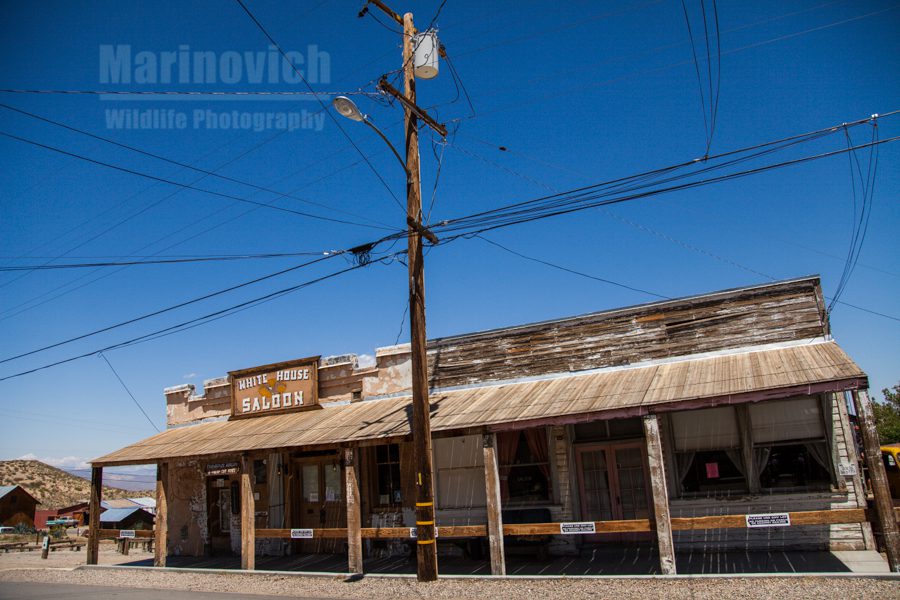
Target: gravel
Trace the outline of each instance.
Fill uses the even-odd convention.
[[[612,598],[683,598],[720,600],[724,598],[756,598],[879,599],[900,598],[900,579],[865,577],[778,576],[754,577],[625,578],[582,579],[566,578],[542,579],[442,579],[436,583],[422,584],[408,577],[365,577],[352,582],[344,577],[232,573],[201,573],[129,568],[115,569],[68,569],[8,567],[0,569],[0,592],[4,582],[39,582],[215,592],[234,592],[242,595],[261,594],[330,598],[389,600],[418,598],[491,599],[496,598],[561,599],[570,600]]]

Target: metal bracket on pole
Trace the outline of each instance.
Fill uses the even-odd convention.
[[[407,216],[407,225],[414,230],[420,235],[426,238],[431,243],[434,245],[439,245],[439,240],[435,234],[429,229],[422,225],[421,223],[409,216]]]
[[[430,127],[444,138],[447,136],[447,130],[445,125],[438,123],[426,112],[415,104],[407,99],[400,91],[395,88],[383,77],[378,84],[378,89],[391,95],[398,99],[406,108],[412,112]]]

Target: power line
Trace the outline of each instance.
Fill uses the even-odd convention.
[[[358,263],[347,268],[262,296],[174,325],[121,342],[37,367],[0,378],[0,382],[47,369],[101,353],[153,340],[217,320],[273,300],[307,287],[338,276],[367,266],[374,263]],[[405,254],[404,250],[380,259],[385,260]]]
[[[269,203],[259,202],[242,197],[206,189],[168,179],[88,157],[5,132],[0,131],[0,135],[12,139],[49,150],[94,164],[171,185],[237,201],[270,208],[276,210],[310,218],[325,221],[358,226],[362,227],[382,229],[382,227],[351,221],[333,218],[282,207]],[[287,195],[282,193],[282,197]]]
[[[376,92],[366,92],[361,90],[332,92],[326,91],[203,91],[168,90],[148,91],[118,90],[59,90],[37,89],[0,89],[0,93],[25,94],[33,95],[37,94],[54,95],[120,95],[151,96],[155,95],[174,96],[303,96],[327,96],[349,95],[376,97],[380,94]]]
[[[122,379],[106,356],[101,352],[98,356],[103,359],[112,371],[116,378],[131,398],[140,411],[151,425],[158,433],[160,430],[145,411]]]
[[[117,261],[85,263],[54,264],[32,265],[4,266],[0,265],[0,272],[18,271],[51,270],[124,266],[192,263],[199,262],[212,262],[269,259],[303,256],[314,256],[329,255],[328,251],[323,252],[272,253],[221,256],[199,257],[149,260]]]
[[[270,279],[307,267],[343,254],[348,251],[344,250],[331,253],[316,259],[259,277],[182,302],[108,326],[33,350],[0,360],[0,364],[28,356],[90,337],[173,311],[206,300]]]
[[[406,209],[393,191],[371,162],[349,135],[331,111],[329,111],[323,101],[316,94],[315,99],[343,135],[350,143],[389,193],[397,205],[405,212]],[[269,41],[279,52],[283,58],[291,67],[311,93],[315,93],[305,76],[302,73],[290,59],[282,48],[269,33],[261,23],[248,8],[242,0],[235,0],[257,27]]]
[[[361,219],[372,220],[359,215],[288,193],[284,193],[267,187],[258,185],[251,182],[223,175],[182,162],[98,135],[55,120],[15,107],[0,102],[0,107],[89,137],[183,168],[198,172],[221,180],[239,184],[261,191],[268,192],[283,197],[288,197],[315,206]],[[378,223],[390,231],[391,228],[382,223]]]
[[[585,273],[541,259],[531,256],[526,255],[487,238],[477,233],[474,237],[523,259],[541,264],[572,274],[596,281],[658,298],[667,300],[672,298],[660,294],[607,279]]]

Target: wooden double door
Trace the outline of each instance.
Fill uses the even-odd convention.
[[[344,474],[339,455],[298,458],[292,461],[293,477],[291,521],[291,528],[316,529],[346,527],[346,499]],[[335,553],[345,551],[346,539],[315,538],[310,540],[294,540],[294,551],[302,553]]]
[[[651,518],[652,506],[644,441],[580,445],[575,447],[580,493],[582,518],[587,521],[626,520]],[[588,541],[643,541],[651,538],[645,533],[609,534],[586,536]]]

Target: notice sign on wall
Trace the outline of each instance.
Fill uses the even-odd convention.
[[[572,522],[570,523],[560,523],[560,534],[573,534],[577,535],[584,534],[596,534],[595,522]]]
[[[770,513],[768,514],[750,514],[746,515],[746,526],[749,528],[776,527],[780,527],[791,526],[789,513]]]
[[[119,538],[134,538],[136,537],[135,530],[120,530],[119,534]]]
[[[290,533],[291,539],[311,539],[314,537],[313,533],[313,529],[291,529]]]
[[[234,474],[238,474],[240,471],[240,464],[237,462],[220,462],[218,463],[208,463],[206,466],[206,472],[207,476],[218,476]]]
[[[318,356],[303,359],[229,372],[232,391],[232,417],[246,417],[300,411],[318,406],[318,389],[317,374]]]

